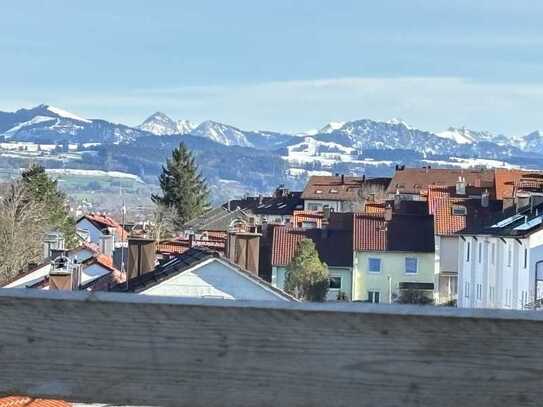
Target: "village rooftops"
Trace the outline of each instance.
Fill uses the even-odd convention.
[[[496,197],[501,200],[516,197],[514,196],[520,192],[543,192],[543,172],[527,171],[512,169],[497,168],[495,171]]]
[[[193,269],[210,261],[216,260],[220,262],[264,289],[273,292],[276,297],[286,301],[297,301],[296,299],[283,291],[274,287],[264,280],[222,256],[219,253],[205,248],[198,247],[192,248],[182,254],[174,257],[156,267],[153,271],[143,274],[124,283],[118,285],[112,288],[112,291],[123,291],[140,293],[149,289],[186,271]]]
[[[296,210],[303,209],[303,201],[301,198],[302,192],[289,192],[285,190],[278,189],[273,197],[266,197],[260,196],[243,198],[245,199],[232,200],[224,204],[222,208],[229,208],[233,210],[237,208],[248,211],[256,215],[275,215],[279,216],[286,215],[290,215]]]
[[[536,232],[540,231],[543,227],[543,204],[529,206],[521,209],[516,212],[513,208],[509,208],[507,213],[502,213],[501,216],[491,219],[483,224],[478,224],[457,233],[461,235],[487,235],[491,236],[519,238],[526,237]]]
[[[387,189],[389,195],[397,193],[417,195],[426,192],[430,186],[455,186],[459,178],[464,178],[466,187],[474,186],[488,189],[490,194],[494,196],[494,170],[479,169],[475,170],[461,169],[449,169],[425,167],[421,168],[411,168],[397,167],[394,175]]]
[[[339,175],[337,176],[312,176],[307,183],[303,192],[301,198],[305,200],[322,200],[345,201],[355,201],[359,199],[358,193],[364,186],[371,185],[381,185],[384,191],[390,182],[390,178],[371,178]]]

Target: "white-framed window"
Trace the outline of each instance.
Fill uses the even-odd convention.
[[[466,262],[469,262],[470,260],[471,243],[472,242],[468,241],[466,243]]]
[[[478,244],[478,262],[481,263],[482,261],[483,246],[483,242],[481,240]]]
[[[492,243],[491,246],[491,264],[494,265],[495,263],[496,248],[496,244],[494,243]]]
[[[523,290],[521,296],[521,306],[524,307],[528,302],[528,295],[527,291]]]
[[[523,263],[523,267],[525,270],[528,266],[528,250],[525,246],[524,251]]]
[[[477,300],[481,300],[482,296],[482,284],[477,284],[476,287],[476,298]]]
[[[368,271],[371,273],[380,273],[381,271],[381,269],[382,263],[380,258],[370,257],[372,258],[368,258]]]
[[[490,302],[494,302],[495,300],[495,289],[492,285],[490,288],[489,286],[489,300]]]
[[[512,246],[509,242],[507,245],[507,266],[510,267],[511,267],[512,263]]]
[[[371,290],[372,291],[368,291],[368,302],[373,303],[380,303],[380,292]]]
[[[505,305],[507,306],[511,306],[512,289],[508,288],[506,288],[505,293]]]
[[[470,286],[469,282],[465,282],[464,290],[464,294],[465,298],[469,298],[469,290]]]
[[[405,273],[408,274],[416,274],[418,270],[418,259],[415,257],[406,257],[405,260]]]
[[[336,276],[333,276],[329,277],[329,288],[332,290],[337,290],[341,289],[341,281],[342,281],[341,277]]]

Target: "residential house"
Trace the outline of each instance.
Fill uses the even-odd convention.
[[[79,218],[76,223],[76,228],[86,234],[89,242],[100,246],[104,245],[104,242],[112,239],[112,243],[106,243],[116,246],[127,240],[128,234],[122,225],[108,215],[96,213],[89,213]]]
[[[405,168],[405,166],[396,166],[396,171],[386,190],[387,198],[394,199],[396,195],[400,195],[401,199],[421,200],[425,200],[428,188],[432,186],[439,186],[454,187],[459,180],[464,183],[466,187],[474,187],[486,189],[494,197],[494,170],[478,169],[450,169],[426,167],[420,168]]]
[[[353,300],[377,303],[391,303],[406,290],[422,290],[427,296],[432,297],[434,288],[434,247],[433,216],[424,213],[424,208],[418,208],[414,211],[401,211],[393,214],[393,208],[388,206],[383,213],[360,213],[354,215],[354,235],[353,242],[354,246],[353,275]]]
[[[78,290],[84,289],[93,291],[97,290],[104,291],[108,289],[111,284],[115,284],[124,280],[124,276],[114,267],[112,258],[101,253],[98,248],[91,245],[86,244],[68,251],[60,250],[53,253],[52,257],[24,273],[20,274],[10,281],[5,284],[3,288],[30,288],[51,289],[51,281],[52,275],[60,274],[70,275],[72,282],[71,289]]]
[[[281,301],[293,301],[294,298],[273,286],[256,275],[245,270],[222,256],[218,253],[204,248],[192,248],[187,251],[170,259],[149,272],[140,275],[128,281],[113,288],[114,291],[131,292],[147,295],[187,297],[196,298],[216,298],[236,300]]]
[[[458,307],[481,308],[523,309],[533,306],[534,300],[540,302],[543,292],[539,280],[543,277],[541,265],[543,265],[543,203],[535,206],[530,205],[514,214],[484,225],[459,232]]]
[[[332,213],[322,228],[306,228],[290,225],[275,227],[273,231],[272,257],[271,261],[272,271],[272,285],[284,290],[287,268],[293,258],[299,242],[304,239],[310,239],[314,242],[321,261],[327,264],[330,276],[330,285],[327,300],[336,300],[344,295],[347,299],[351,299],[353,295],[353,263],[352,248],[353,242],[352,221],[353,213]]]
[[[241,199],[229,201],[223,205],[223,208],[231,210],[240,209],[249,215],[252,224],[260,225],[263,224],[286,224],[290,222],[294,211],[301,210],[305,207],[301,198],[302,192],[291,192],[283,186],[279,186],[271,197],[265,197],[261,195],[256,197],[248,197]]]
[[[458,233],[493,220],[496,216],[500,216],[503,212],[503,201],[493,200],[487,190],[475,187],[467,187],[459,181],[455,187],[439,186],[429,186],[427,195],[428,207],[429,212],[434,218],[435,248],[435,260],[434,281],[436,292],[436,302],[441,303],[454,303],[457,299],[457,288],[459,265],[459,254]]]
[[[334,176],[312,176],[307,183],[305,188],[301,196],[304,201],[304,211],[321,211],[325,209],[329,209],[335,212],[350,212],[363,210],[365,202],[371,202],[383,198],[391,178],[376,178],[356,177],[341,175]]]

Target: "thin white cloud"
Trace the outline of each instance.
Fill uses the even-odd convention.
[[[174,117],[199,121],[210,119],[222,121],[242,128],[293,131],[319,127],[331,120],[352,120],[364,118],[387,120],[393,117],[399,117],[416,127],[436,131],[452,126],[464,126],[512,135],[522,134],[543,126],[540,109],[543,104],[543,83],[499,83],[479,82],[453,77],[404,77],[392,78],[362,77],[349,77],[313,80],[283,81],[222,86],[185,86],[166,88],[137,89],[125,94],[106,95],[102,94],[66,97],[47,102],[80,112],[88,117],[105,117],[112,120],[137,124],[154,111],[160,110]]]

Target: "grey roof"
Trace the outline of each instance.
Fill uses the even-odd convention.
[[[232,224],[237,220],[245,222],[249,222],[249,215],[241,209],[238,209],[230,211],[222,207],[218,207],[210,210],[204,214],[190,221],[185,224],[185,229],[190,229],[194,231],[203,231],[207,230],[212,231],[228,231]]]

